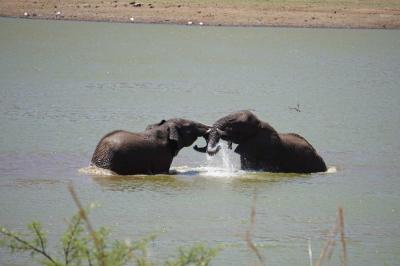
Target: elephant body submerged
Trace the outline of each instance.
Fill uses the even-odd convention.
[[[310,143],[301,136],[293,133],[280,134],[266,122],[260,120],[253,114],[249,111],[242,111],[233,113],[222,118],[215,122],[209,134],[207,144],[207,149],[195,147],[197,151],[203,152],[207,151],[211,155],[216,154],[220,147],[218,143],[221,138],[229,142],[239,144],[234,151],[240,155],[241,163],[241,168],[245,170],[260,170],[274,172],[285,172],[302,173],[323,172],[327,170],[326,164]]]
[[[199,137],[205,135],[209,127],[200,123],[183,119],[171,119],[167,121],[163,120],[159,123],[148,126],[144,132],[136,133],[121,130],[110,132],[101,139],[95,150],[91,160],[92,165],[109,170],[121,175],[144,174],[168,174],[173,159],[183,147],[189,147]]]

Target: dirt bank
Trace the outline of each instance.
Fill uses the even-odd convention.
[[[1,0],[0,5],[0,16],[22,17],[29,18],[79,20],[124,22],[137,23],[169,23],[184,24],[260,26],[316,27],[341,28],[383,28],[400,29],[400,0],[383,0],[379,1],[369,0],[360,1],[356,0],[338,1],[331,0],[319,1],[293,0],[271,0],[267,1],[253,0],[194,0],[190,1],[176,0],[169,1],[165,0],[89,0],[85,1],[77,0]]]

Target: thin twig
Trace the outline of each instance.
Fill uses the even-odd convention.
[[[87,249],[86,254],[87,252],[88,265],[91,266],[92,266],[92,262],[90,257],[90,253]]]
[[[251,212],[250,221],[250,225],[247,231],[246,230],[245,240],[249,249],[253,251],[256,255],[259,261],[260,265],[266,265],[265,260],[255,245],[252,240],[251,234],[253,230],[255,224],[256,208],[256,195],[257,197],[256,189],[253,194],[253,198]]]
[[[345,237],[344,228],[344,218],[343,209],[344,208],[340,207],[338,209],[337,218],[335,223],[331,230],[329,231],[328,238],[322,250],[319,258],[316,264],[316,266],[320,266],[324,260],[326,258],[330,259],[334,249],[336,243],[335,238],[339,231],[340,235],[340,239],[342,248],[341,259],[341,265],[343,266],[347,266],[347,254]]]
[[[21,243],[30,249],[35,251],[36,252],[41,254],[45,257],[55,265],[59,265],[57,263],[48,253],[33,246],[28,242],[13,234],[7,231],[0,231],[0,232],[9,237],[14,239],[20,243]]]
[[[343,209],[341,206],[338,210],[339,220],[339,224],[340,238],[342,246],[341,263],[342,266],[347,266],[347,254],[345,237],[344,230],[344,216]]]
[[[334,237],[336,236],[338,228],[338,223],[337,220],[331,229],[328,234],[328,238],[322,250],[321,251],[320,256],[318,260],[315,265],[317,266],[321,266],[322,263],[325,258],[330,256],[332,253],[335,243]]]
[[[312,253],[311,240],[310,238],[308,241],[308,252],[309,256],[310,266],[313,266],[313,259],[312,255],[313,255]]]
[[[329,247],[326,253],[326,257],[329,261],[331,258],[336,245],[336,240],[332,238],[328,240],[328,247]]]
[[[68,265],[69,265],[69,254],[72,241],[75,237],[75,234],[81,221],[81,217],[79,216],[76,222],[73,227],[72,231],[71,232],[71,236],[67,244],[66,248],[64,248],[65,264]]]
[[[35,233],[39,239],[41,248],[44,253],[46,253],[45,250],[45,245],[42,237],[41,234],[35,224],[34,222],[32,225],[33,230],[34,228]]]
[[[102,266],[105,266],[104,258],[104,254],[101,241],[96,237],[96,234],[90,221],[76,193],[72,184],[69,184],[68,188],[71,195],[73,199],[79,210],[80,217],[85,221],[87,228],[88,231],[92,237],[99,255],[99,259]]]

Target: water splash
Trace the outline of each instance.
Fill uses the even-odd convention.
[[[193,175],[207,177],[228,178],[241,176],[245,174],[245,171],[240,170],[239,156],[229,149],[226,143],[220,143],[218,144],[221,148],[217,154],[213,156],[206,155],[206,160],[201,166],[197,167],[192,167],[184,166],[174,167],[173,170],[176,174],[183,175]]]
[[[202,172],[199,174],[203,176],[216,177],[224,177],[226,178],[238,176],[243,174],[243,171],[240,170],[239,163],[236,158],[239,156],[235,156],[234,152],[228,148],[228,146],[225,142],[221,143],[218,144],[221,148],[217,154],[213,156],[206,155],[207,160],[207,164],[202,167]]]

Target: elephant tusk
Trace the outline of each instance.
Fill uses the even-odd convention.
[[[227,132],[222,130],[218,128],[216,129],[219,135],[224,137],[228,136]]]

